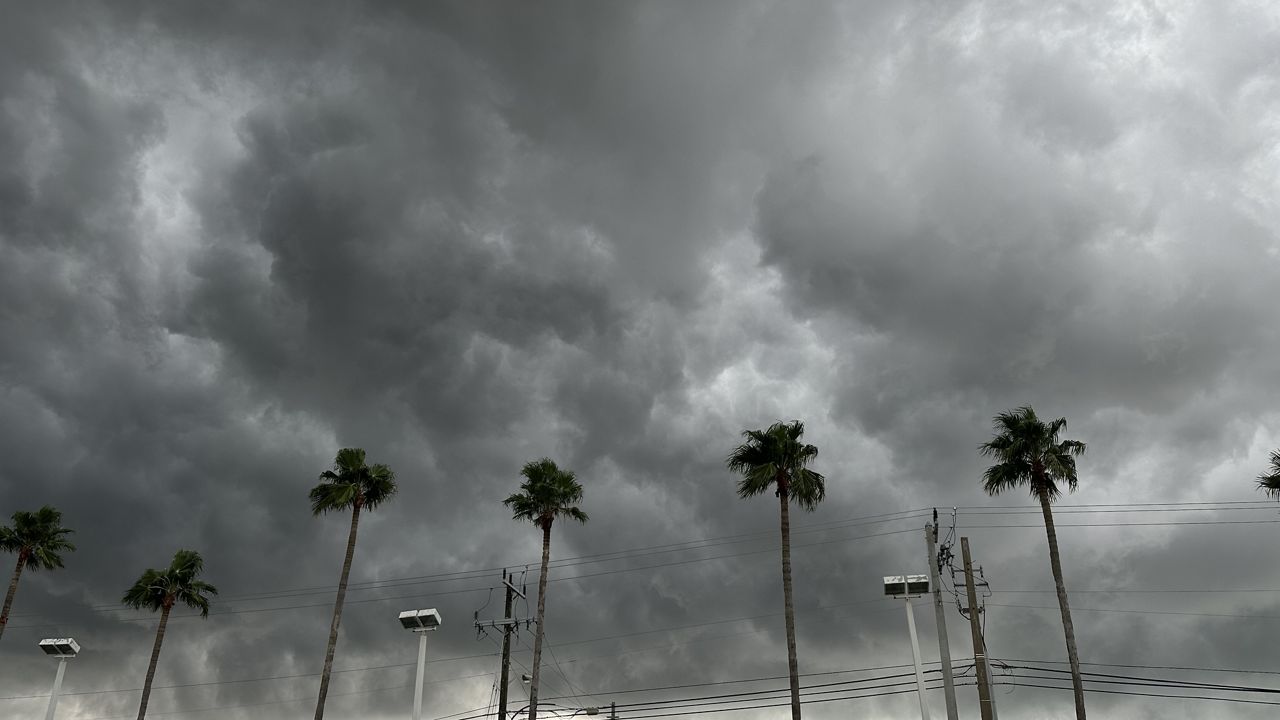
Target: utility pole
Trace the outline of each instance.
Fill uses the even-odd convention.
[[[962,536],[961,541],[963,564],[969,612],[969,617],[975,661],[975,668],[980,704],[980,712],[981,720],[994,720],[994,713],[991,697],[990,679],[986,659],[985,644],[983,640],[979,615],[981,611],[977,604],[977,595],[973,575],[973,571],[968,538]]]
[[[945,611],[940,583],[940,566],[936,546],[938,534],[937,512],[935,508],[932,524],[925,527],[925,536],[928,555],[930,580],[933,591],[933,600],[938,638],[946,708],[948,720],[959,720],[948,638],[945,621]]]
[[[502,581],[505,588],[504,615],[500,621],[476,622],[476,627],[482,630],[487,627],[500,627],[503,633],[502,654],[500,677],[498,715],[498,720],[506,720],[507,716],[511,635],[517,628],[518,623],[513,616],[513,596],[526,597],[523,591],[515,587],[511,581],[512,577],[504,568]]]
[[[610,707],[610,717],[606,720],[619,720],[619,719],[616,713],[616,702],[611,702]]]

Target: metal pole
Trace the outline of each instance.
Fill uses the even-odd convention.
[[[979,695],[981,720],[994,720],[990,695],[989,677],[987,671],[985,647],[982,636],[969,545],[967,537],[961,537],[963,564],[969,608],[969,617],[975,661],[975,670],[977,677],[977,686]]]
[[[937,630],[947,715],[948,720],[959,720],[947,630],[945,619],[946,615],[941,591],[939,559],[937,555],[936,546],[938,528],[935,509],[935,518],[933,524],[925,527],[925,535],[928,554],[929,568]]]
[[[46,720],[53,720],[60,691],[64,676],[68,657],[60,657],[51,694],[50,701],[47,709]]]
[[[905,597],[905,605],[912,650],[918,694],[922,720],[930,720],[930,714],[926,703],[923,673],[918,640],[910,595]]]
[[[413,720],[421,720],[421,713],[425,668],[426,661],[427,639],[426,631],[420,629],[418,632],[420,639],[417,666],[416,680],[413,713]]]

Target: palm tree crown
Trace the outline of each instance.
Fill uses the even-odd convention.
[[[742,434],[746,441],[735,449],[725,461],[729,470],[742,475],[736,487],[739,497],[746,498],[761,494],[776,484],[775,492],[784,492],[805,510],[813,511],[825,496],[825,479],[823,475],[806,467],[819,453],[815,446],[799,441],[804,431],[803,421],[796,420],[790,423],[776,422],[766,430],[746,430]]]
[[[148,569],[124,595],[121,602],[129,607],[154,611],[170,608],[178,602],[200,611],[201,617],[207,617],[210,606],[210,596],[218,594],[216,587],[197,578],[203,570],[203,561],[198,552],[190,550],[178,550],[170,566],[164,569]]]
[[[1271,451],[1270,458],[1270,471],[1259,475],[1257,479],[1258,481],[1258,487],[1268,494],[1280,499],[1280,450]]]
[[[560,469],[555,462],[546,457],[525,464],[520,473],[525,479],[520,486],[520,492],[511,495],[502,502],[513,512],[513,519],[530,521],[544,530],[550,527],[556,517],[565,517],[584,523],[588,521],[588,515],[575,505],[583,500],[583,488],[572,471]]]
[[[393,496],[397,489],[394,472],[384,464],[366,465],[364,450],[359,448],[343,448],[336,454],[333,469],[319,474],[320,484],[311,489],[309,495],[313,514],[318,515],[351,509],[355,507],[373,509]]]
[[[1062,494],[1058,483],[1065,483],[1069,491],[1076,491],[1078,483],[1075,458],[1083,454],[1086,448],[1083,442],[1072,440],[1059,440],[1058,435],[1066,426],[1065,417],[1043,423],[1030,406],[1024,406],[1000,414],[993,420],[997,433],[992,440],[979,446],[981,455],[994,458],[997,462],[984,472],[984,489],[991,496],[1026,484],[1032,496],[1039,498],[1042,492],[1050,501],[1055,500]]]
[[[32,570],[46,569],[51,570],[64,567],[61,552],[74,551],[76,547],[64,537],[74,531],[61,526],[62,513],[50,506],[46,505],[34,512],[20,511],[12,515],[13,527],[0,527],[0,549],[20,554],[19,562],[24,568]]]

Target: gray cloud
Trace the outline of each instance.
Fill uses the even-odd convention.
[[[0,31],[0,465],[0,514],[49,502],[63,509],[81,547],[63,571],[26,577],[0,651],[0,697],[42,693],[50,668],[32,661],[33,642],[49,634],[74,633],[87,647],[68,680],[69,691],[137,688],[150,646],[152,619],[114,608],[127,584],[183,546],[199,549],[223,595],[209,620],[174,620],[158,684],[287,678],[157,690],[156,712],[219,707],[222,718],[294,717],[310,704],[346,528],[342,517],[311,518],[303,495],[340,446],[358,444],[399,472],[401,495],[363,522],[354,580],[386,583],[353,591],[338,655],[336,675],[331,717],[392,717],[408,703],[413,643],[387,619],[400,607],[437,605],[448,623],[431,641],[431,717],[483,707],[493,685],[494,643],[471,632],[473,612],[495,618],[497,570],[537,561],[537,530],[511,522],[501,504],[524,461],[547,455],[580,472],[591,523],[555,529],[553,557],[582,559],[553,573],[547,627],[556,655],[547,690],[569,704],[636,700],[613,690],[780,675],[785,669],[772,497],[736,501],[723,461],[744,428],[802,417],[830,484],[823,508],[795,519],[801,669],[814,672],[909,663],[899,605],[876,597],[878,576],[921,565],[920,514],[850,525],[845,519],[923,507],[1022,505],[1024,497],[983,498],[977,482],[992,414],[1023,402],[1071,420],[1067,435],[1088,441],[1079,494],[1062,500],[1063,550],[1084,658],[1098,662],[1264,668],[1269,619],[1097,612],[1118,609],[1276,616],[1267,593],[1106,595],[1087,589],[1274,588],[1274,573],[1254,551],[1272,525],[1071,528],[1072,523],[1271,518],[1269,512],[1080,514],[1069,503],[1259,499],[1249,487],[1277,436],[1275,303],[1275,18],[1242,4],[1068,11],[1024,3],[912,4],[647,3],[227,4],[140,3],[23,8]],[[1038,515],[960,516],[992,581],[991,645],[999,658],[1063,659],[1057,615],[1050,585]],[[1163,717],[1263,717],[1265,708],[1093,695],[1095,714]],[[907,695],[811,706],[814,717],[910,713],[915,699]],[[1006,712],[1067,713],[1069,695],[1020,687],[1000,700]],[[136,692],[67,697],[84,718],[131,713]],[[0,700],[0,716],[39,717],[38,699]],[[965,627],[951,611],[951,648],[964,657]],[[932,613],[916,608],[923,638],[932,637]]]

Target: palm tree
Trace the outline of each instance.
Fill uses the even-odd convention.
[[[1259,475],[1257,479],[1258,483],[1258,487],[1268,494],[1280,499],[1280,450],[1271,451],[1270,460],[1270,471]]]
[[[524,465],[520,473],[525,479],[520,486],[520,492],[511,495],[502,502],[513,512],[513,519],[531,522],[542,531],[542,558],[538,589],[538,597],[528,720],[536,720],[542,647],[544,636],[544,621],[552,523],[559,516],[586,523],[588,515],[575,505],[583,499],[583,488],[572,471],[560,469],[551,459],[543,458]]]
[[[1058,597],[1072,678],[1077,720],[1085,720],[1084,693],[1074,632],[1063,575],[1051,505],[1062,493],[1058,483],[1065,483],[1069,491],[1076,491],[1078,483],[1075,458],[1083,454],[1086,448],[1083,442],[1057,439],[1066,424],[1065,417],[1043,423],[1031,407],[1025,406],[1002,413],[994,418],[995,435],[992,440],[979,446],[981,455],[994,458],[997,462],[984,472],[984,489],[990,495],[1025,486],[1040,504],[1047,534],[1051,567]]]
[[[397,489],[394,472],[384,464],[367,465],[365,451],[359,448],[342,448],[336,455],[333,468],[320,474],[320,484],[311,489],[309,495],[313,515],[317,516],[333,511],[351,510],[351,522],[346,552],[336,598],[323,668],[317,705],[314,718],[319,720],[323,717],[341,617],[354,553],[361,509],[375,509],[394,495]]]
[[[806,466],[819,454],[817,447],[800,442],[805,428],[800,420],[789,423],[776,422],[766,430],[746,430],[742,434],[746,441],[732,452],[726,460],[728,470],[743,475],[737,486],[738,497],[746,498],[762,494],[772,486],[779,500],[782,546],[782,570],[792,716],[793,720],[801,719],[798,664],[796,646],[791,565],[789,502],[794,501],[806,511],[813,511],[825,496],[825,477]]]
[[[124,605],[137,609],[160,610],[161,615],[142,693],[137,720],[144,720],[150,693],[170,612],[176,603],[180,602],[199,611],[202,618],[207,618],[210,605],[209,596],[218,594],[216,587],[197,578],[203,570],[203,561],[199,553],[191,550],[178,550],[170,566],[165,569],[147,569],[124,595],[121,601]]]
[[[63,537],[75,531],[61,527],[62,513],[50,506],[46,505],[34,512],[18,511],[12,515],[13,527],[0,527],[0,550],[17,553],[17,563],[0,614],[0,637],[5,629],[22,572],[26,568],[36,571],[42,569],[51,570],[63,567],[62,552],[75,550],[75,546]]]

